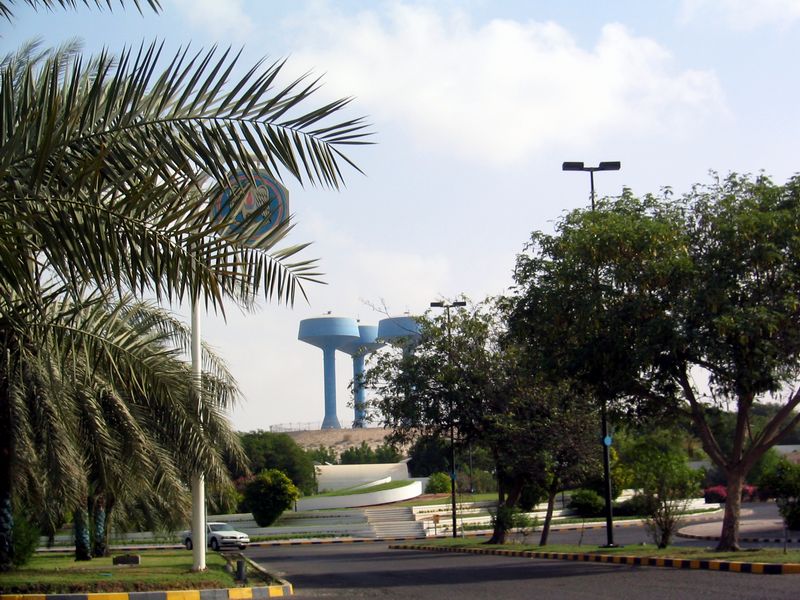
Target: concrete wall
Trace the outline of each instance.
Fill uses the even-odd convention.
[[[319,492],[332,491],[349,488],[368,483],[389,478],[394,481],[409,479],[407,463],[390,463],[388,464],[341,465],[315,465]]]

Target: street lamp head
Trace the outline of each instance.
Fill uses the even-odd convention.
[[[567,161],[562,163],[562,171],[584,171],[584,162],[571,162]]]
[[[440,301],[430,302],[430,307],[434,307],[441,308],[445,306],[445,303]]]
[[[461,307],[466,306],[466,302],[464,301],[455,301],[457,302],[452,302],[451,305],[453,307]]]
[[[597,168],[598,171],[620,170],[621,166],[620,161],[606,161],[604,162],[600,162]]]

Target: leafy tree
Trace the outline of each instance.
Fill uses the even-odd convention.
[[[612,404],[631,419],[660,414],[681,404],[690,414],[707,456],[723,471],[729,486],[719,550],[737,550],[741,490],[747,474],[763,454],[797,426],[800,393],[786,391],[800,372],[800,264],[795,260],[800,244],[800,178],[794,177],[781,187],[765,177],[730,176],[696,188],[680,199],[633,196],[628,190],[619,199],[600,202],[597,211],[573,211],[558,224],[554,235],[535,233],[527,252],[519,257],[515,276],[521,293],[514,323],[542,353],[544,368],[550,366],[589,385],[597,399]],[[716,434],[710,424],[713,404],[735,406],[736,420],[733,430],[723,437]],[[756,400],[784,395],[779,410],[756,429],[753,408]],[[702,394],[692,375],[703,371],[709,393]]]
[[[274,468],[286,474],[302,493],[308,495],[314,493],[315,489],[314,467],[311,457],[288,435],[284,433],[273,433],[260,430],[241,434],[242,447],[249,461],[251,470],[256,473]]]
[[[800,530],[800,465],[795,464],[782,457],[772,469],[764,474],[759,482],[766,494],[774,497],[787,528],[796,531]]]
[[[343,451],[340,456],[340,464],[346,465],[349,464],[371,464],[377,462],[375,451],[363,440],[360,445],[348,448]]]
[[[441,472],[447,472],[449,465],[449,450],[448,445],[443,439],[436,437],[419,437],[411,446],[409,450],[409,459],[408,466],[411,477],[427,477],[434,473]]]
[[[403,456],[396,447],[390,444],[382,444],[375,448],[375,463],[396,463],[402,460]]]
[[[675,435],[662,430],[651,434],[637,437],[636,441],[625,448],[627,468],[631,470],[631,482],[645,501],[640,504],[645,508],[645,525],[659,549],[669,545],[679,525],[680,517],[685,511],[690,499],[697,495],[703,472],[691,469]]]
[[[285,474],[275,469],[270,469],[257,474],[245,489],[245,501],[257,524],[261,527],[267,527],[276,521],[281,514],[292,506],[299,496],[299,491]]]
[[[337,464],[338,458],[334,450],[328,447],[324,447],[320,445],[317,449],[312,449],[306,451],[313,463],[320,464]]]
[[[444,439],[456,432],[462,458],[464,447],[472,443],[490,449],[498,485],[499,515],[515,509],[525,486],[535,484],[543,487],[548,473],[554,486],[572,477],[567,468],[570,443],[576,448],[584,446],[568,441],[572,432],[586,432],[577,409],[568,416],[561,401],[575,399],[562,388],[557,402],[553,400],[555,388],[531,376],[528,365],[520,348],[503,340],[502,316],[496,304],[487,303],[471,312],[464,310],[452,314],[449,328],[446,317],[420,319],[422,338],[413,354],[383,353],[367,373],[366,381],[376,389],[376,408],[397,441],[406,441],[415,437]],[[503,543],[507,531],[502,529],[507,519],[496,519],[497,527],[490,543]]]

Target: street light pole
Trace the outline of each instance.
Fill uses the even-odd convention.
[[[456,484],[455,436],[454,431],[454,407],[452,397],[452,390],[448,390],[450,393],[450,404],[449,408],[450,428],[451,456],[451,496],[452,518],[452,537],[457,538]],[[448,361],[452,364],[452,348],[451,327],[450,308],[455,307],[462,307],[466,305],[465,301],[447,302],[438,301],[436,302],[431,302],[430,306],[436,308],[444,308],[446,316],[446,332],[448,348]]]
[[[601,421],[603,456],[605,509],[606,517],[607,542],[606,547],[615,547],[613,532],[613,520],[610,466],[610,448],[612,440],[608,430],[607,409],[607,399],[603,394],[601,409]],[[562,171],[575,171],[590,172],[590,187],[591,209],[595,211],[595,198],[594,173],[598,171],[615,171],[621,169],[621,163],[617,161],[600,162],[597,167],[586,167],[583,162],[563,162]]]

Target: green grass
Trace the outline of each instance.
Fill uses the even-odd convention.
[[[98,558],[84,562],[76,562],[73,555],[36,555],[25,567],[9,572],[0,573],[0,590],[4,593],[58,593],[132,591],[179,589],[228,588],[236,585],[232,575],[225,572],[226,561],[219,553],[207,552],[207,571],[200,573],[192,573],[192,553],[187,551],[167,550],[149,550],[133,553],[141,556],[141,566],[112,566],[112,557]]]
[[[368,487],[353,488],[349,488],[321,493],[310,497],[326,497],[343,496],[356,495],[394,489],[406,486],[410,484],[411,480],[400,480],[396,481],[393,481]]]
[[[774,563],[800,563],[800,550],[790,550],[786,553],[780,548],[747,549],[736,552],[717,552],[710,548],[682,546],[672,546],[665,549],[659,549],[653,545],[633,545],[614,548],[605,548],[589,545],[565,545],[565,544],[541,546],[530,544],[511,543],[503,545],[490,545],[485,543],[488,537],[472,537],[470,538],[445,538],[411,543],[408,545],[468,548],[480,548],[518,550],[537,552],[566,553],[584,553],[610,555],[658,557],[697,560],[719,560],[745,562]]]
[[[397,506],[426,506],[444,504],[450,504],[450,494],[441,494],[434,498],[424,500],[414,499],[396,503]],[[497,492],[493,493],[471,494],[457,494],[456,500],[458,504],[462,503],[488,501],[497,501]]]

